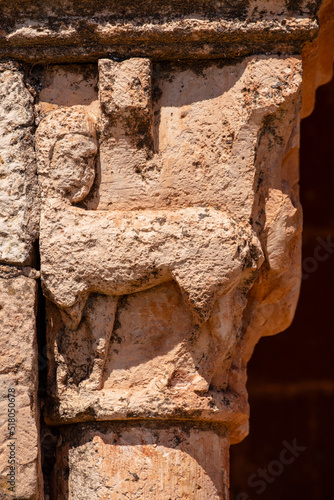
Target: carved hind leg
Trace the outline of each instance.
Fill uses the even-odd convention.
[[[60,313],[65,327],[71,330],[76,330],[80,323],[82,318],[82,314],[86,304],[88,296],[88,293],[79,295],[77,302],[71,306],[64,308],[59,308]]]

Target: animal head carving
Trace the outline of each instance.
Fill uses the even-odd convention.
[[[98,148],[97,144],[94,118],[82,108],[78,106],[73,109],[59,109],[47,115],[40,124],[37,130],[36,139],[39,179],[43,197],[61,197],[72,203],[77,203],[86,197],[92,187],[95,176],[95,161]]]

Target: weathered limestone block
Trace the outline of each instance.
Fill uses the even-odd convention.
[[[33,135],[34,117],[33,98],[25,86],[23,73],[16,62],[1,62],[0,67],[0,262],[12,264],[29,265],[32,261],[32,248],[38,233],[38,200],[36,168]]]
[[[83,65],[77,64],[65,65],[48,65],[42,68],[38,66],[31,68],[31,81],[36,93],[36,104],[35,109],[38,115],[46,116],[45,114],[61,106],[70,107],[68,106],[80,105],[91,108],[92,113],[98,103],[97,82],[98,75],[97,64],[87,64]],[[36,123],[39,123],[41,116],[36,116]]]
[[[35,279],[26,277],[18,271],[15,275],[12,267],[7,274],[3,268],[0,279],[0,391],[1,395],[0,404],[1,430],[0,453],[0,464],[1,498],[13,498],[28,500],[42,499],[42,483],[40,465],[39,434],[39,411],[37,402],[38,372],[36,326],[36,299],[37,285]],[[9,478],[8,474],[14,472],[15,481],[13,485],[13,475]],[[14,490],[9,490],[9,486],[14,486]]]
[[[261,335],[276,333],[291,321],[299,291],[301,210],[298,200],[298,167],[296,163],[301,83],[301,62],[299,57],[259,57],[249,58],[232,67],[210,62],[196,73],[187,67],[160,63],[153,65],[146,58],[121,61],[103,60],[99,62],[99,112],[84,103],[46,109],[37,129],[36,143],[42,199],[40,246],[42,285],[47,299],[49,376],[48,381],[49,398],[46,419],[52,424],[97,420],[172,419],[218,422],[225,425],[231,441],[240,440],[247,430],[248,409],[244,381],[245,350],[250,350]]]
[[[213,426],[206,429],[197,424],[175,423],[171,422],[167,425],[147,423],[143,425],[106,424],[69,426],[62,428],[62,444],[57,450],[57,467],[53,474],[52,482],[59,498],[100,500],[104,499],[117,500],[128,498],[135,500],[183,499],[216,500],[228,498],[229,472],[228,450],[229,443],[221,428]],[[69,474],[63,474],[66,469]]]
[[[119,302],[117,315],[114,321],[115,303],[103,296],[91,295],[87,303],[83,321],[75,332],[64,327],[59,313],[52,304],[48,304],[49,360],[49,391],[54,401],[47,415],[49,423],[74,422],[85,420],[167,419],[171,418],[218,421],[228,424],[232,432],[247,420],[247,404],[228,389],[228,372],[235,344],[235,335],[242,318],[243,304],[237,305],[235,296],[242,302],[242,290],[234,291],[220,299],[216,305],[210,321],[199,328],[186,308],[180,292],[176,285],[165,284],[147,291],[131,295]]]
[[[70,202],[77,203],[87,196],[93,184],[95,176],[95,158],[97,151],[96,136],[94,124],[94,116],[89,115],[84,106],[75,106],[69,110],[65,108],[56,109],[52,114],[53,120],[48,120],[48,115],[43,121],[43,127],[39,127],[36,139],[38,146],[38,172],[42,198],[61,196],[68,198]]]

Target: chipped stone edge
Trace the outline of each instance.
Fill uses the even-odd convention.
[[[19,276],[24,276],[36,280],[40,278],[40,271],[33,268],[29,266],[25,266],[21,268],[16,266],[0,264],[0,278],[6,279],[10,279],[15,278]]]

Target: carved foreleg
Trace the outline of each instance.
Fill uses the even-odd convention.
[[[96,390],[102,387],[103,379],[103,373],[114,324],[118,298],[116,297],[97,294],[91,294],[89,297],[85,306],[80,323],[74,328],[64,325],[65,329],[61,333],[57,340],[58,370],[57,377],[59,390],[70,381],[80,387],[84,387],[90,390]],[[62,315],[67,320],[67,325],[72,324],[67,314],[63,312]]]
[[[91,357],[92,363],[89,378],[82,382],[81,385],[92,390],[101,389],[103,384],[103,374],[114,324],[117,307],[118,297],[102,295],[93,295],[88,298],[83,320],[87,323],[87,328],[91,335]]]
[[[179,285],[186,303],[193,314],[195,322],[200,325],[209,319],[218,297],[223,297],[233,291],[237,286],[246,293],[263,261],[263,255],[260,242],[252,233],[229,240],[218,235],[216,239],[204,236],[199,242],[199,247],[195,263],[191,257],[175,263],[171,275]]]

